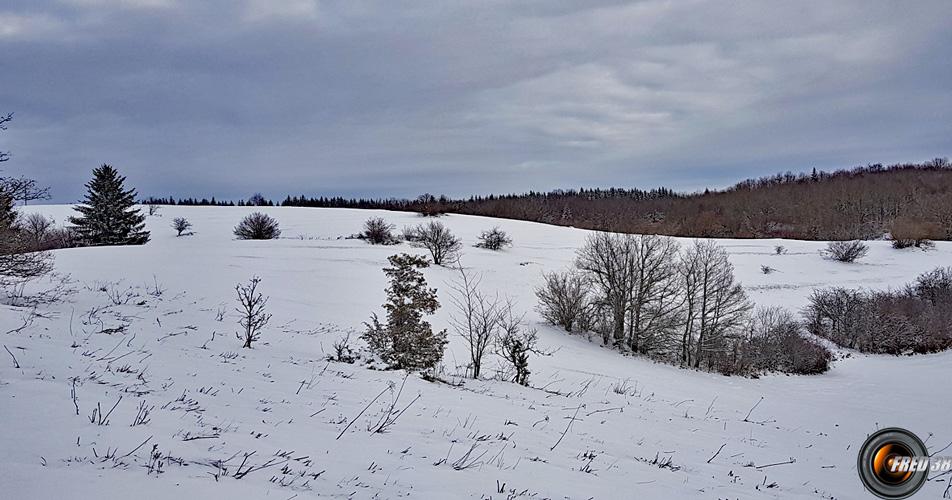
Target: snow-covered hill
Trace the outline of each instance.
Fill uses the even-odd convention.
[[[81,248],[56,251],[56,271],[69,274],[74,294],[36,309],[39,317],[22,328],[28,309],[0,305],[0,357],[0,494],[4,498],[308,498],[321,496],[359,498],[868,498],[855,474],[856,450],[868,433],[895,424],[917,432],[934,451],[952,441],[952,400],[943,382],[952,374],[952,353],[900,358],[850,354],[822,376],[769,376],[753,380],[689,371],[622,355],[539,323],[533,291],[542,272],[568,266],[586,231],[514,221],[456,216],[441,219],[466,242],[462,264],[483,274],[484,289],[511,297],[540,331],[543,347],[554,354],[530,360],[532,388],[496,381],[466,381],[458,387],[409,376],[396,403],[404,374],[325,361],[333,341],[360,328],[384,300],[386,256],[401,251],[420,252],[405,245],[381,247],[341,237],[358,232],[367,217],[379,215],[400,227],[421,222],[415,214],[331,209],[264,208],[282,224],[282,240],[235,241],[230,230],[252,208],[166,207],[148,221],[153,241],[142,247]],[[952,262],[952,245],[940,242],[934,251],[893,250],[887,242],[872,242],[869,256],[856,264],[834,263],[817,255],[823,243],[773,240],[722,240],[746,289],[757,304],[802,308],[812,288],[830,285],[882,288],[904,284],[922,272]],[[234,285],[259,275],[274,318],[254,350],[242,349],[236,336]],[[514,237],[515,247],[499,253],[470,247],[479,231],[499,225]],[[434,266],[424,271],[445,305],[454,271]],[[449,375],[466,359],[461,341],[453,337],[443,362]],[[382,434],[367,431],[392,406],[408,409]],[[179,215],[193,222],[195,235],[177,238],[169,225]],[[26,207],[64,221],[71,211],[69,206]],[[947,476],[927,483],[922,498],[942,497]],[[449,326],[447,306],[432,321],[438,329]],[[46,280],[30,286],[28,292],[53,286]],[[778,243],[789,249],[785,255],[773,254]],[[760,265],[779,270],[763,275]]]

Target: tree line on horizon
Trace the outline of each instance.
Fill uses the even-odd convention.
[[[247,200],[235,202],[203,198],[148,198],[143,203],[186,205],[265,206],[377,209],[411,211],[431,216],[452,213],[522,220],[604,231],[689,237],[782,238],[814,240],[878,239],[889,233],[894,239],[915,240],[952,240],[952,164],[943,157],[923,163],[876,164],[827,172],[814,169],[808,173],[784,173],[743,181],[725,189],[686,194],[663,187],[649,190],[618,188],[573,189],[471,197],[460,199],[424,194],[414,199],[287,196],[282,202],[275,202],[257,194]]]

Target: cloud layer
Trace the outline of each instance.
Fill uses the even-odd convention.
[[[15,153],[7,169],[29,174],[52,186],[58,202],[77,199],[91,168],[106,161],[119,167],[144,194],[242,196],[258,190],[268,194],[414,195],[425,191],[452,195],[602,185],[696,189],[788,169],[827,168],[879,161],[921,160],[952,151],[952,3],[942,0],[911,3],[887,1],[791,2],[488,0],[476,2],[419,1],[223,0],[7,0],[0,8],[0,111],[15,111],[17,120],[0,137],[0,148]]]

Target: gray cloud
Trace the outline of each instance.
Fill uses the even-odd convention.
[[[697,187],[725,185],[739,178],[785,170],[931,158],[952,150],[951,95],[952,3],[943,0],[903,3],[884,1],[807,2],[533,1],[507,2],[255,0],[194,2],[182,0],[8,0],[0,9],[0,111],[16,111],[16,120],[0,139],[16,156],[7,166],[51,185],[59,202],[77,199],[90,169],[104,161],[117,165],[144,194],[244,196],[257,189],[268,194],[414,195],[424,191],[455,194],[601,185]]]

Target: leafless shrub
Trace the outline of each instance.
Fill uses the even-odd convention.
[[[401,232],[401,238],[405,241],[409,243],[416,243],[420,241],[421,237],[418,231],[418,227],[414,226],[405,226]]]
[[[332,347],[335,352],[327,357],[329,361],[340,362],[352,364],[359,358],[359,354],[351,347],[350,340],[351,332],[347,332],[345,336],[338,339],[332,343]]]
[[[246,285],[238,284],[235,288],[240,306],[235,310],[241,314],[239,324],[244,330],[236,335],[239,339],[244,341],[242,348],[252,348],[252,343],[259,339],[260,333],[270,320],[271,314],[266,313],[266,305],[269,299],[256,290],[261,281],[259,277],[255,276]]]
[[[892,246],[897,249],[913,247],[925,249],[929,249],[934,246],[933,239],[942,238],[943,236],[941,227],[937,223],[909,217],[901,217],[892,222],[889,227],[890,237],[892,241]]]
[[[376,217],[365,220],[363,232],[358,236],[371,244],[380,245],[391,245],[399,242],[393,234],[394,225],[387,223],[383,218]]]
[[[776,269],[771,267],[767,265],[761,265],[761,272],[764,274],[771,274],[771,273],[776,271]]]
[[[499,227],[495,227],[490,230],[482,231],[475,246],[481,248],[497,251],[512,245],[512,240],[505,231],[501,230]]]
[[[526,329],[524,325],[524,315],[518,315],[513,312],[513,307],[512,303],[507,303],[503,310],[499,320],[500,330],[496,339],[496,353],[509,364],[512,369],[512,381],[523,386],[528,386],[530,372],[529,367],[529,354],[541,355],[545,354],[537,346],[538,338],[536,329]]]
[[[189,235],[193,233],[187,231],[193,226],[186,218],[182,217],[175,217],[172,222],[172,228],[177,232],[176,236],[181,236],[184,234]]]
[[[258,240],[275,239],[279,237],[281,233],[278,222],[273,218],[261,212],[255,212],[245,217],[234,230],[234,233],[237,238],[243,240]]]
[[[439,221],[432,221],[415,227],[417,239],[411,243],[415,246],[425,248],[430,252],[433,264],[438,265],[442,265],[447,262],[454,262],[458,257],[458,253],[462,246],[460,239],[453,235],[447,227]]]
[[[824,252],[827,257],[840,262],[851,263],[867,255],[869,249],[866,244],[859,240],[853,240],[849,241],[833,241],[829,242],[827,248]]]
[[[947,267],[943,268],[937,268],[931,271],[918,276],[913,286],[916,295],[936,305],[944,303],[952,303],[952,267]]]
[[[11,206],[9,209],[12,213],[4,220],[0,220],[0,285],[7,285],[36,279],[52,271],[53,265],[53,257],[49,252],[38,251],[39,243],[21,224]],[[44,236],[48,229],[46,218],[39,217],[31,217],[41,229],[42,233],[37,236]],[[0,216],[5,207],[0,206]],[[0,190],[0,198],[4,197]],[[0,204],[5,203],[1,198]]]
[[[778,245],[774,247],[774,250],[776,255],[780,255],[785,254],[787,250],[786,249],[783,245]]]
[[[536,295],[539,300],[538,310],[544,319],[551,324],[560,326],[569,332],[580,326],[585,327],[588,323],[586,316],[589,314],[590,306],[585,276],[575,271],[549,272],[543,275],[543,284],[535,290]]]
[[[147,211],[149,216],[157,216],[160,210],[160,205],[152,203],[148,204],[147,205]]]
[[[775,371],[799,374],[818,374],[828,370],[832,355],[829,350],[816,342],[801,335],[802,326],[789,311],[776,307],[760,308],[753,314],[744,329],[744,334],[733,339],[730,356],[723,358],[722,373],[753,374]]]

